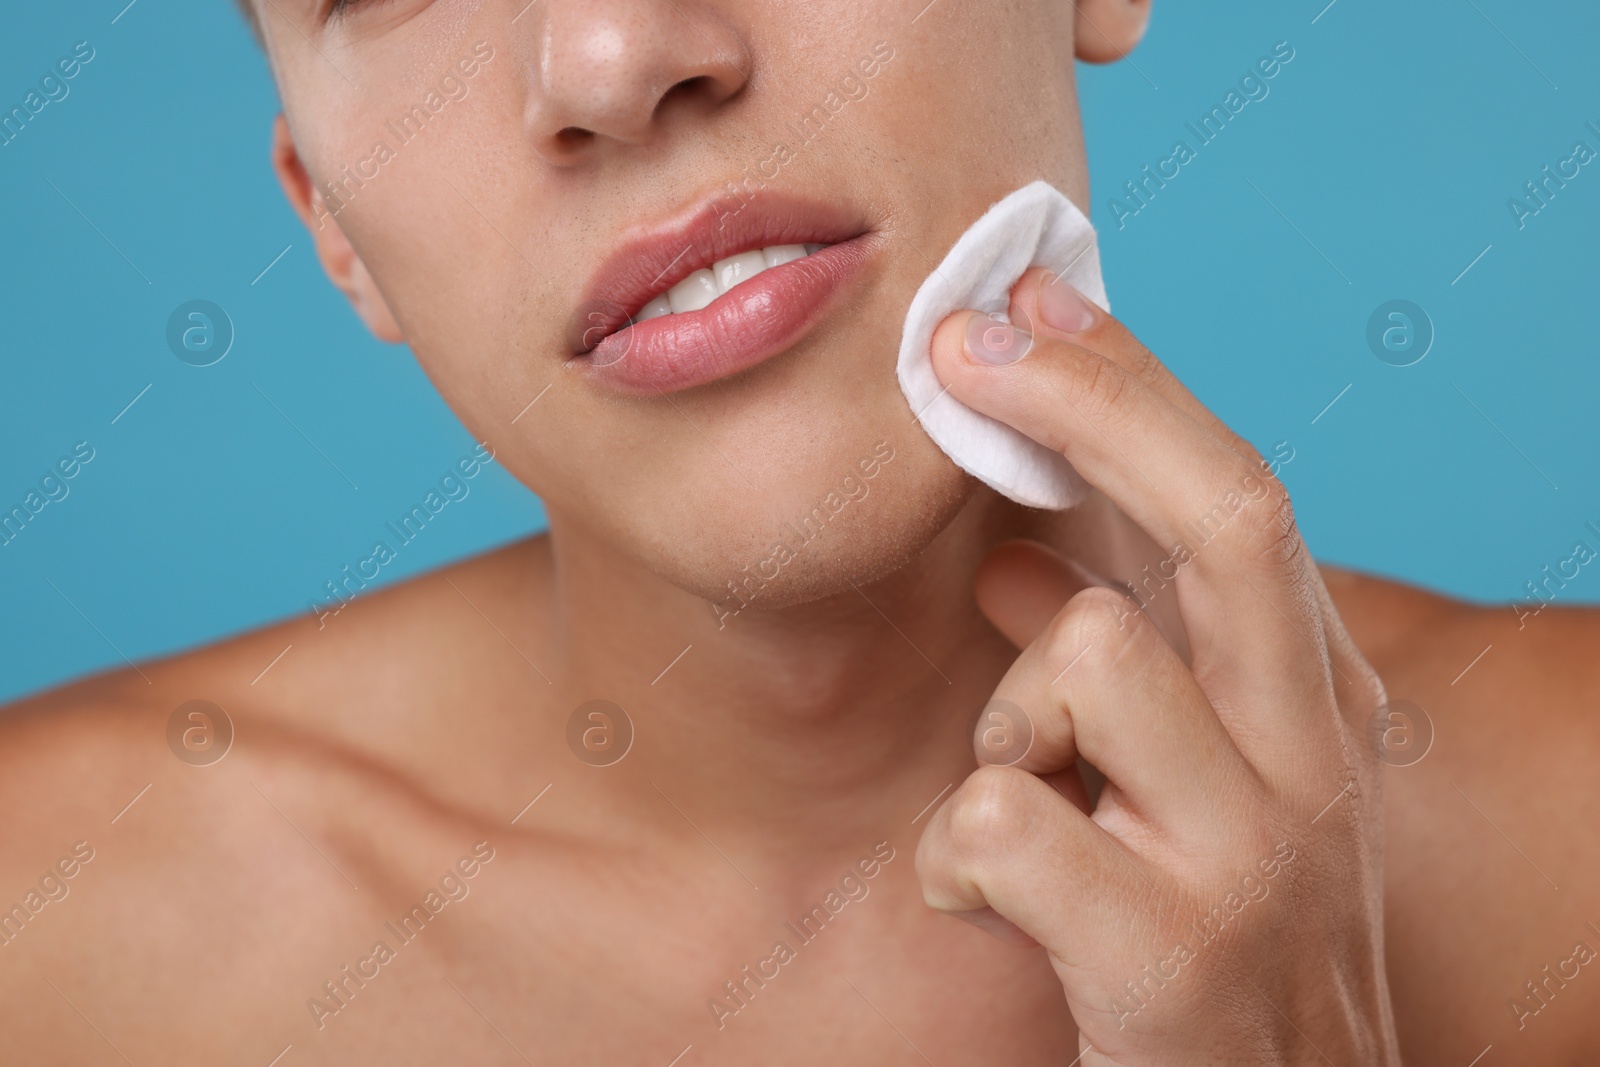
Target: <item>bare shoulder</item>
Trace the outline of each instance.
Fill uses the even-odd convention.
[[[1590,1063],[1600,1055],[1600,857],[1591,829],[1600,816],[1600,609],[1547,607],[1535,614],[1521,608],[1467,604],[1405,585],[1325,568],[1326,583],[1353,637],[1386,681],[1391,714],[1381,725],[1396,744],[1386,760],[1388,947],[1403,1040],[1432,1059],[1471,1061],[1490,1045],[1509,1062]]]
[[[70,816],[71,798],[93,805],[119,795],[129,782],[145,773],[143,759],[203,762],[203,754],[192,751],[175,760],[172,746],[206,746],[205,725],[178,712],[185,705],[210,703],[225,712],[233,727],[287,734],[297,733],[330,748],[360,736],[350,747],[371,751],[375,718],[393,714],[397,700],[423,701],[469,672],[492,688],[510,660],[537,675],[534,657],[546,638],[535,610],[547,583],[547,546],[537,537],[451,565],[354,600],[337,612],[302,616],[180,654],[90,677],[0,708],[0,798],[28,795],[45,781],[73,780],[78,787],[46,810],[31,813],[29,824],[46,824]]]
[[[1389,580],[1325,566],[1321,572],[1347,626],[1376,665],[1396,672],[1452,665],[1454,657],[1477,641],[1472,659],[1456,664],[1458,670],[1444,681],[1449,685],[1464,684],[1463,670],[1501,682],[1512,681],[1519,672],[1558,672],[1549,681],[1567,681],[1574,696],[1593,698],[1600,683],[1600,658],[1594,655],[1600,635],[1600,607],[1551,607],[1533,611],[1522,605],[1476,605]],[[1499,653],[1474,662],[1477,652]]]
[[[0,804],[13,815],[0,839],[0,876],[12,881],[48,866],[77,843],[138,835],[140,808],[170,806],[160,823],[199,832],[207,819],[221,827],[232,819],[214,787],[219,780],[242,784],[235,764],[252,761],[251,783],[264,789],[276,776],[314,772],[326,782],[347,775],[395,782],[428,778],[430,738],[383,728],[405,704],[426,703],[470,674],[487,700],[521,670],[542,640],[525,605],[539,579],[538,542],[524,542],[396,585],[354,601],[334,617],[304,616],[195,650],[86,679],[0,709]],[[183,845],[182,834],[168,834],[135,850],[159,868]]]
[[[1326,583],[1351,634],[1384,679],[1391,700],[1415,703],[1431,724],[1439,756],[1461,760],[1463,774],[1479,766],[1499,776],[1538,763],[1543,781],[1554,781],[1570,770],[1578,780],[1589,780],[1592,757],[1600,754],[1600,608],[1545,608],[1536,614],[1520,606],[1471,604],[1391,581],[1324,567]]]
[[[464,747],[446,715],[410,714],[403,721],[437,726],[392,729],[402,710],[435,712],[468,676],[481,699],[528,699],[525,681],[544,638],[527,604],[538,593],[540,544],[525,542],[362,597],[331,619],[307,616],[170,658],[84,680],[0,709],[0,804],[8,814],[0,848],[0,998],[9,1005],[8,1039],[52,1062],[97,1062],[96,1036],[76,1014],[83,1004],[97,1005],[102,1026],[113,1016],[122,1047],[161,1048],[172,1039],[157,1026],[196,989],[234,989],[237,1002],[188,1033],[212,1061],[238,1051],[243,1033],[258,1036],[264,1063],[283,1046],[274,1035],[302,1021],[304,1006],[280,991],[317,987],[330,965],[329,937],[388,909],[415,885],[435,877],[482,835],[483,812],[499,812],[529,786],[456,771],[448,754]],[[82,1047],[60,1048],[61,1035],[81,1033]],[[467,747],[504,740],[468,738]],[[260,986],[276,996],[244,995]]]

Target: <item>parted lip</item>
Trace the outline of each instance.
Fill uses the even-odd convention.
[[[824,202],[763,190],[746,199],[725,194],[707,198],[665,222],[634,227],[620,236],[618,246],[593,274],[568,325],[568,346],[575,357],[589,353],[607,337],[631,325],[633,317],[652,299],[699,269],[711,267],[716,261],[736,254],[775,245],[812,243],[834,245],[862,235],[868,228],[863,220],[845,208]]]

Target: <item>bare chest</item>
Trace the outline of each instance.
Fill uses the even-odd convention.
[[[101,881],[74,893],[55,928],[7,948],[16,965],[5,982],[7,1027],[27,1050],[63,1063],[92,1063],[112,1046],[137,1063],[275,1062],[281,1064],[503,1063],[810,1064],[822,1059],[872,1064],[1063,1063],[1077,1054],[1075,1032],[1057,981],[1042,953],[1008,946],[923,906],[909,850],[880,865],[871,879],[818,878],[754,888],[724,865],[600,855],[453,824],[396,845],[369,821],[360,828],[302,825],[319,847],[248,821],[157,866],[107,847]]]
[[[1076,1055],[1076,1037],[1060,988],[1042,953],[1004,945],[923,907],[910,864],[885,866],[866,891],[847,895],[822,887],[759,890],[719,874],[701,883],[682,872],[617,866],[600,875],[502,847],[469,894],[419,927],[416,908],[367,928],[371,946],[352,936],[343,962],[304,997],[303,1049],[333,1063],[352,1063],[404,1036],[399,1048],[458,1055],[470,1048],[475,1062],[613,1062],[726,1064],[843,1062],[923,1064],[936,1049],[945,1063],[992,1062],[1059,1064]]]

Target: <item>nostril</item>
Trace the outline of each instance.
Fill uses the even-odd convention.
[[[572,151],[582,148],[594,139],[594,133],[581,127],[569,126],[558,131],[555,136],[556,143],[565,151]]]
[[[703,75],[688,78],[678,82],[665,92],[658,102],[656,110],[658,114],[670,104],[679,100],[691,100],[697,97],[708,96],[714,92],[715,78]]]
[[[701,75],[685,79],[677,83],[669,90],[667,95],[677,94],[684,95],[691,95],[699,90],[703,86],[713,81],[709,76]]]

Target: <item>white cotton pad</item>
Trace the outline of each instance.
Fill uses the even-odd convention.
[[[1068,508],[1084,499],[1090,488],[1064,457],[1010,427],[966,407],[944,391],[931,366],[931,339],[936,326],[953,311],[971,309],[1005,316],[1011,288],[1031,266],[1046,266],[1099,306],[1110,310],[1102,280],[1095,230],[1087,218],[1066,196],[1044,181],[1034,181],[993,205],[961,237],[914,297],[905,322],[897,363],[898,380],[905,396],[931,438],[960,467],[1010,499],[1028,506],[1056,510]]]

